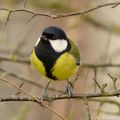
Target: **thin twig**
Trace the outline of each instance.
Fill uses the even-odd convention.
[[[14,10],[9,10],[8,15],[6,20],[5,25],[7,25],[9,20],[10,20],[10,16],[13,11]]]
[[[105,88],[107,87],[107,83],[103,84],[102,85],[102,86],[99,84],[97,80],[93,79],[95,83],[98,87],[102,93],[105,93]]]
[[[100,68],[109,67],[120,67],[120,64],[109,63],[97,64],[90,64],[84,63],[86,64],[82,64],[81,67],[96,68]]]
[[[92,69],[94,70],[94,89],[95,93],[97,89],[97,83],[96,85],[97,79],[97,68]]]
[[[8,57],[10,56],[6,57],[8,56],[4,57],[6,56],[0,56],[0,61],[4,61],[13,62],[19,63],[28,64],[29,65],[30,64],[30,60],[28,59],[22,59],[24,58],[21,59],[15,56],[13,57]]]
[[[89,107],[88,100],[85,96],[85,98],[83,98],[86,109],[88,116],[88,120],[91,120],[90,108]]]
[[[24,0],[24,6],[23,4],[24,8],[25,9],[27,2],[27,0]]]
[[[73,16],[78,16],[76,15],[82,16],[87,14],[91,12],[99,9],[102,8],[112,6],[110,7],[114,8],[120,5],[120,2],[110,2],[112,3],[107,3],[100,5],[94,7],[84,11],[80,11],[71,13],[58,14],[54,15],[56,14],[44,13],[38,13],[25,9],[14,9],[0,8],[0,10],[4,10],[9,12],[8,15],[6,22],[6,25],[8,23],[10,16],[11,13],[14,12],[25,12],[29,13],[33,15],[28,21],[30,21],[37,16],[42,16],[49,17],[54,19],[59,18],[63,18]],[[25,0],[24,5],[26,4],[26,0]]]
[[[111,79],[112,80],[114,89],[117,90],[116,81],[117,83],[117,78],[112,76],[111,74],[107,74]]]
[[[69,17],[72,16],[80,15],[84,15],[91,12],[99,9],[102,8],[109,6],[113,6],[111,7],[114,8],[120,5],[120,2],[113,2],[111,3],[107,3],[100,5],[97,6],[84,11],[82,11],[71,13],[61,15],[57,15],[55,18]]]
[[[15,96],[16,94],[17,96],[21,94],[21,90],[19,88],[16,93],[15,92]],[[24,83],[25,82],[22,82],[19,87],[20,88],[22,88],[22,87]]]
[[[98,82],[99,81],[97,81],[94,79],[93,79],[95,83],[103,94],[104,92],[104,90],[103,89]]]
[[[45,108],[49,110],[61,118],[61,119],[66,120],[67,120],[67,119],[53,109],[51,108],[47,105],[41,102],[40,99],[39,99],[36,97],[35,97],[27,92],[27,91],[12,83],[6,79],[1,77],[0,76],[0,80],[1,80],[9,84],[23,92],[23,93],[27,95],[39,104],[40,106]]]
[[[7,71],[1,68],[0,67],[0,71],[5,73],[1,75],[3,75],[2,78],[5,74],[5,76],[8,75],[9,75],[18,79],[26,83],[30,84],[39,88],[44,88],[44,86],[39,83],[34,81],[35,80],[31,80],[31,79],[17,74],[10,72]],[[60,93],[64,93],[64,91],[58,90],[52,87],[49,87],[48,90]]]

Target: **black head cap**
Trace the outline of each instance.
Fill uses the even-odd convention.
[[[42,34],[43,36],[47,37],[47,39],[55,40],[56,39],[66,39],[67,41],[67,37],[65,33],[61,28],[55,26],[52,26],[45,28]]]

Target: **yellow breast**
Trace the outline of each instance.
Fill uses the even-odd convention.
[[[31,56],[31,62],[34,66],[37,71],[43,75],[46,75],[45,67],[44,66],[42,62],[42,61],[39,60],[36,55],[34,49],[33,50]]]
[[[51,69],[51,71],[50,71],[53,77],[54,77],[58,80],[66,80],[75,73],[76,73],[77,69],[78,71],[78,66],[76,64],[76,59],[70,54],[66,52],[67,53],[65,53],[59,57]],[[47,75],[45,68],[43,64],[38,58],[36,55],[34,50],[33,49],[31,56],[31,62],[34,66],[36,70],[40,73],[45,76]]]
[[[66,80],[67,79],[75,73],[76,73],[77,69],[78,71],[78,66],[76,64],[76,59],[70,54],[66,52],[67,53],[65,53],[59,57],[55,64],[51,70],[52,70],[52,75],[56,77],[58,80]]]

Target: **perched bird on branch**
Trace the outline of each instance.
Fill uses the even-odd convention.
[[[49,84],[51,80],[57,80],[61,81],[64,80],[68,80],[72,75],[76,73],[79,67],[80,63],[80,56],[79,51],[75,44],[69,39],[68,38],[65,33],[61,28],[55,26],[51,26],[44,29],[41,35],[38,39],[32,51],[31,58],[31,62],[34,66],[37,71],[42,74],[42,75],[47,77],[49,81],[43,95],[47,94],[46,92],[48,85]],[[72,94],[71,88],[69,86],[71,85],[68,85],[68,94]]]

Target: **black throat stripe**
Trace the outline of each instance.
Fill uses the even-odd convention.
[[[57,59],[61,54],[55,52],[48,43],[44,43],[40,41],[40,43],[35,47],[35,51],[36,55],[38,58],[38,59],[42,61],[45,67],[46,73],[47,73],[47,77],[51,78],[52,79],[56,79],[56,78],[52,76],[51,72],[51,68],[52,68],[54,64]]]

